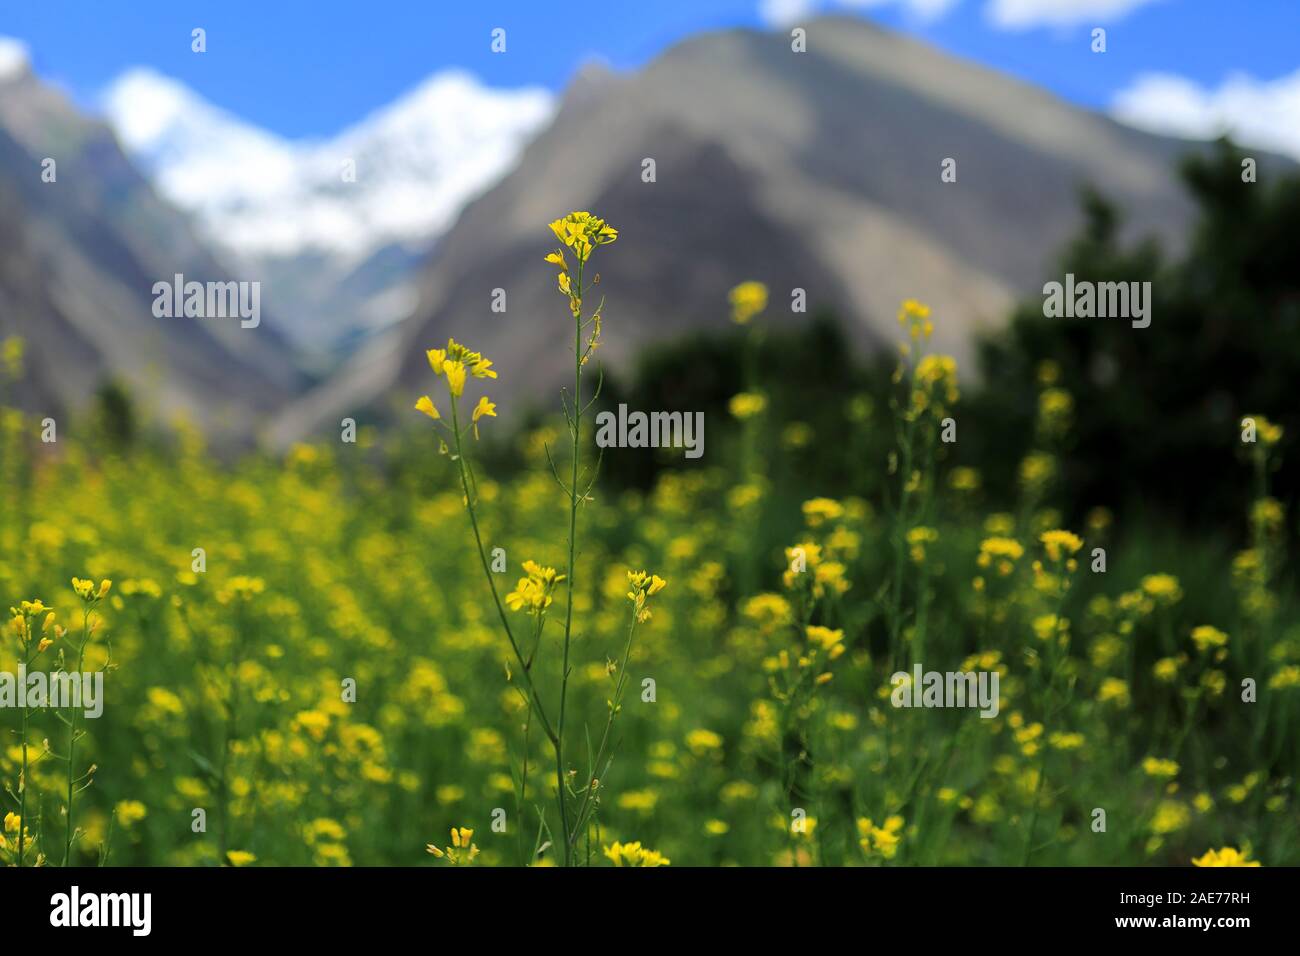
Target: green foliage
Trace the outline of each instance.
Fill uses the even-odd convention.
[[[1151,281],[1154,300],[1151,327],[1138,330],[1122,319],[1044,318],[1040,300],[1029,302],[1017,312],[1008,331],[983,345],[980,372],[985,387],[971,397],[965,413],[975,419],[963,434],[972,438],[974,456],[995,488],[1011,489],[1014,468],[1032,441],[1037,367],[1048,360],[1060,367],[1060,386],[1074,396],[1075,420],[1061,478],[1061,496],[1074,510],[1108,504],[1120,515],[1157,509],[1189,525],[1215,524],[1240,514],[1251,494],[1248,472],[1239,462],[1242,416],[1262,413],[1294,435],[1300,432],[1300,407],[1292,394],[1300,375],[1300,275],[1293,250],[1300,248],[1300,175],[1243,183],[1241,153],[1224,142],[1215,153],[1187,158],[1182,172],[1201,213],[1183,254],[1172,260],[1147,241],[1126,249],[1119,243],[1119,213],[1095,194],[1086,197],[1087,227],[1063,254],[1057,280],[1071,271],[1079,281]],[[1292,502],[1300,472],[1292,463],[1275,476],[1275,494]]]

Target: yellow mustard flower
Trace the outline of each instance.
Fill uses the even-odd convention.
[[[670,865],[671,861],[659,852],[643,847],[640,841],[625,843],[616,842],[603,847],[604,855],[611,860],[616,867],[640,867],[644,868],[666,866]]]
[[[478,427],[478,423],[481,418],[486,417],[497,417],[496,405],[485,396],[481,396],[472,413],[472,420],[475,438],[479,438]]]
[[[1040,538],[1049,559],[1056,562],[1077,552],[1082,548],[1083,542],[1080,537],[1066,530],[1050,530],[1043,533]]]
[[[1177,776],[1180,768],[1176,761],[1169,759],[1163,759],[1149,756],[1143,760],[1143,770],[1149,776],[1161,779],[1170,779]]]
[[[685,740],[687,748],[698,756],[720,750],[723,745],[723,738],[715,732],[701,728],[693,730],[687,733]]]
[[[827,522],[832,522],[841,518],[844,514],[844,506],[833,499],[820,497],[803,502],[801,509],[806,522],[810,528],[818,527]]]
[[[421,412],[434,420],[439,420],[442,416],[428,395],[424,395],[419,398],[414,406],[416,410]]]
[[[892,859],[896,856],[901,840],[901,832],[905,823],[904,818],[898,815],[890,815],[881,826],[877,827],[870,818],[858,818],[857,823],[860,838],[859,843],[864,852],[869,855],[876,853],[886,860]]]
[[[1102,680],[1099,688],[1097,698],[1100,703],[1112,703],[1122,708],[1127,707],[1130,701],[1129,687],[1126,681],[1115,677],[1107,677]]]
[[[1178,579],[1172,575],[1163,573],[1144,576],[1141,581],[1141,589],[1159,605],[1169,606],[1181,600],[1182,592]]]
[[[444,370],[447,376],[450,394],[454,397],[460,397],[463,393],[466,377],[466,369],[463,362],[456,360],[448,360],[444,365]]]
[[[440,848],[433,844],[426,844],[426,851],[437,858],[441,859],[445,858],[453,865],[468,865],[479,855],[479,849],[472,841],[473,829],[462,827],[451,827],[450,832],[452,846]]]
[[[667,586],[667,581],[654,574],[644,571],[636,572],[628,571],[627,576],[631,589],[626,596],[632,602],[638,623],[650,620],[651,612],[647,604],[648,598],[656,594]]]
[[[575,211],[549,224],[551,231],[561,243],[572,251],[579,262],[585,262],[590,256],[595,247],[614,242],[618,236],[618,231],[604,220],[594,216],[588,211]]]
[[[1193,629],[1191,636],[1199,652],[1204,653],[1214,649],[1226,646],[1229,638],[1226,634],[1211,626],[1203,625]]]
[[[553,603],[553,593],[556,586],[567,578],[552,567],[544,567],[529,559],[523,562],[524,577],[519,579],[515,590],[506,595],[506,603],[513,610],[523,610],[532,615],[540,614]]]
[[[757,416],[765,410],[767,403],[766,397],[762,394],[749,392],[742,392],[732,397],[729,402],[729,410],[733,417],[743,420]]]
[[[897,314],[898,323],[907,330],[911,340],[915,341],[921,338],[928,340],[933,332],[933,324],[930,318],[931,310],[929,306],[911,298],[903,301]]]
[[[832,659],[843,653],[844,649],[843,641],[844,633],[842,629],[832,629],[818,625],[810,625],[805,628],[805,633],[809,643],[827,652]]]
[[[1201,857],[1192,859],[1192,865],[1199,867],[1261,867],[1261,862],[1249,860],[1249,852],[1243,852],[1231,847],[1224,847],[1217,850],[1209,849]]]
[[[766,285],[757,281],[746,281],[736,286],[730,291],[728,296],[732,309],[732,321],[743,326],[765,310],[768,300],[768,290]]]

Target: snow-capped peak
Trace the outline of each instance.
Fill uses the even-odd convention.
[[[358,259],[392,242],[429,240],[448,227],[463,205],[507,171],[531,135],[550,118],[554,106],[552,94],[542,89],[492,90],[464,71],[447,71],[433,75],[409,93],[326,141],[293,141],[252,125],[213,105],[177,81],[143,68],[126,72],[113,83],[103,98],[105,115],[134,159],[149,172],[162,194],[195,214],[209,240],[248,257],[318,252]]]

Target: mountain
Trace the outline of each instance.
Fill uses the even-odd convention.
[[[28,342],[27,381],[16,397],[24,407],[57,414],[80,407],[106,379],[124,379],[149,410],[168,418],[181,413],[219,438],[248,436],[256,423],[305,385],[268,313],[256,328],[243,328],[238,318],[157,318],[154,314],[154,283],[171,282],[176,274],[198,282],[235,280],[195,237],[186,218],[159,198],[122,153],[109,127],[78,112],[58,91],[40,82],[11,42],[0,47],[0,229],[7,240],[0,252],[0,337],[18,334]]]
[[[409,283],[415,271],[396,266],[421,260],[465,203],[501,176],[515,160],[525,143],[553,114],[552,94],[542,89],[493,90],[463,71],[440,72],[395,101],[328,140],[292,141],[247,123],[208,102],[182,84],[147,69],[133,69],[114,82],[104,97],[104,112],[135,162],[146,171],[163,196],[194,215],[203,237],[252,276],[263,280],[293,339],[314,353],[344,337],[394,322],[408,314],[414,299]]]
[[[567,312],[543,257],[554,245],[545,223],[572,209],[589,209],[622,229],[619,241],[599,253],[602,292],[608,297],[602,358],[617,370],[643,345],[688,329],[726,325],[726,291],[741,279],[764,279],[774,291],[768,322],[802,322],[789,308],[792,288],[806,289],[809,314],[827,307],[849,324],[858,348],[879,350],[895,340],[897,303],[908,296],[924,299],[936,310],[935,345],[970,369],[975,333],[1001,321],[1016,298],[1039,290],[1057,251],[1081,224],[1078,196],[1082,184],[1093,183],[1120,205],[1131,235],[1150,233],[1178,245],[1193,211],[1176,181],[1175,160],[1190,144],[1133,130],[1019,81],[852,17],[825,17],[807,24],[807,53],[793,53],[788,35],[735,30],[691,37],[630,76],[587,70],[570,86],[553,124],[530,144],[513,172],[465,209],[440,242],[419,280],[420,300],[415,315],[277,418],[270,434],[282,443],[341,416],[390,402],[398,409],[430,386],[422,350],[455,337],[492,358],[501,375],[491,391],[504,410],[560,386],[569,370]],[[507,313],[490,311],[492,289],[507,290]],[[957,182],[941,182],[941,162],[957,159]],[[643,159],[656,160],[656,182],[642,182]]]

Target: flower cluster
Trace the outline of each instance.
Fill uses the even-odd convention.
[[[584,322],[582,318],[583,306],[585,265],[596,247],[610,244],[618,238],[618,231],[605,220],[584,211],[576,211],[549,224],[551,231],[563,245],[547,255],[544,260],[560,268],[557,277],[557,289],[568,298],[571,313],[582,329],[590,325],[591,331],[578,359],[580,365],[585,365],[591,354],[599,347],[602,320],[603,304],[597,307],[590,319]],[[577,276],[572,274],[564,252],[566,248],[572,251],[578,262]],[[597,275],[592,284],[600,280]]]
[[[659,852],[643,847],[639,841],[626,843],[615,842],[611,845],[603,847],[604,855],[612,861],[616,867],[657,867],[670,865],[671,861]]]
[[[614,242],[618,237],[618,231],[605,220],[584,211],[575,211],[550,223],[549,227],[558,240],[571,251],[580,263],[586,262],[596,247]],[[560,265],[567,270],[562,248],[555,253],[559,261],[548,257],[547,261]]]
[[[1191,637],[1199,652],[1206,653],[1212,650],[1225,647],[1228,642],[1228,636],[1223,632],[1211,626],[1202,625],[1194,628],[1191,633]]]
[[[75,592],[86,603],[95,603],[104,599],[107,595],[112,585],[111,581],[106,579],[101,581],[97,590],[92,580],[73,577],[71,582]]]
[[[532,615],[540,615],[553,603],[553,593],[556,585],[565,580],[565,575],[557,573],[555,568],[542,566],[531,560],[527,560],[522,564],[526,576],[519,579],[515,589],[506,596],[506,603],[513,610],[523,610]]]
[[[1212,849],[1208,850],[1201,857],[1192,859],[1193,865],[1199,867],[1261,867],[1260,862],[1249,860],[1249,852],[1243,852],[1231,847],[1224,847],[1216,851]]]
[[[439,859],[445,858],[453,865],[468,865],[479,855],[479,849],[472,841],[473,829],[463,827],[457,828],[453,826],[450,830],[452,845],[444,848],[440,848],[433,844],[426,845],[426,851]]]
[[[478,379],[497,378],[497,372],[493,369],[491,360],[451,339],[445,349],[431,349],[426,351],[427,360],[435,375],[446,378],[454,410],[456,400],[462,396],[468,375]],[[481,396],[471,414],[471,423],[475,437],[479,437],[478,424],[483,417],[496,417],[496,405],[486,396]],[[416,402],[414,408],[436,422],[442,421],[442,415],[430,396],[424,394]]]
[[[821,545],[811,541],[805,541],[785,549],[787,568],[783,575],[783,582],[786,588],[793,591],[807,590],[814,599],[821,599],[827,592],[842,595],[850,589],[851,583],[846,576],[847,570],[844,563],[830,558]]]
[[[1039,537],[1049,560],[1058,564],[1064,556],[1068,561],[1070,556],[1078,552],[1084,546],[1081,538],[1073,533],[1065,530],[1050,530],[1045,532]]]
[[[22,601],[18,607],[10,607],[11,618],[9,624],[9,629],[24,650],[35,636],[37,619],[41,621],[40,627],[41,639],[36,652],[41,653],[52,644],[52,640],[44,636],[53,628],[56,637],[62,634],[62,629],[55,624],[56,613],[37,599],[30,601]]]
[[[632,602],[637,622],[644,622],[650,619],[651,613],[647,603],[649,597],[653,596],[667,586],[667,582],[657,575],[644,571],[635,572],[627,571],[627,577],[631,589],[626,596]]]
[[[931,337],[933,330],[933,324],[930,318],[931,312],[930,307],[914,299],[907,299],[901,304],[897,317],[899,324],[905,328],[911,341],[927,340]]]
[[[958,402],[957,368],[955,360],[949,355],[930,354],[924,356],[917,362],[915,370],[912,406],[915,413],[931,410],[937,415],[941,415],[946,408]]]
[[[936,544],[939,540],[939,533],[935,528],[924,526],[917,526],[907,530],[906,539],[911,560],[918,565],[925,563],[927,552],[927,546]]]
[[[808,528],[817,528],[829,522],[836,522],[845,515],[845,507],[837,501],[830,498],[820,497],[807,500],[802,504],[801,510]]]
[[[1012,574],[1015,564],[1023,555],[1024,549],[1020,542],[1012,538],[1000,536],[992,536],[981,541],[977,563],[981,569],[993,568],[1000,577],[1006,577]]]
[[[869,856],[876,854],[886,860],[893,859],[897,853],[905,821],[901,816],[891,815],[884,821],[882,826],[877,827],[870,818],[858,818],[857,823],[861,849]]]
[[[732,311],[731,316],[733,322],[740,325],[745,325],[766,309],[768,301],[768,290],[766,285],[760,282],[750,280],[733,287],[728,296]]]

